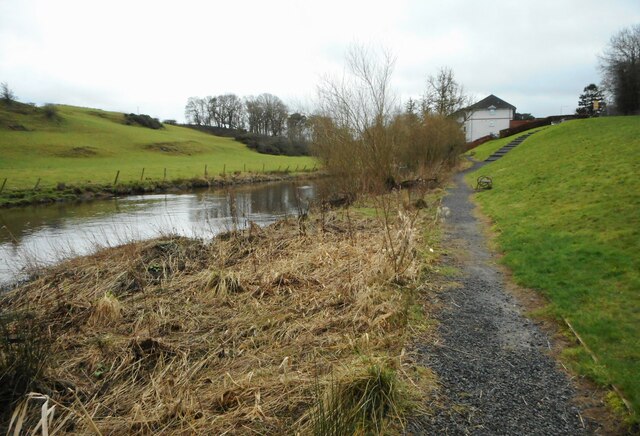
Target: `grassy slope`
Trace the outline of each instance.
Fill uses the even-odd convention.
[[[498,242],[505,253],[504,261],[514,272],[516,280],[523,285],[541,290],[550,300],[550,310],[555,316],[568,318],[603,364],[595,366],[580,350],[569,350],[578,369],[605,383],[612,382],[620,386],[635,408],[636,416],[640,410],[640,265],[640,147],[640,117],[619,117],[571,121],[539,132],[498,161],[483,168],[482,173],[493,177],[494,189],[476,195],[483,210],[491,216],[498,232]],[[477,172],[467,180],[475,180]]]
[[[50,186],[60,182],[77,184],[113,182],[117,169],[121,171],[119,180],[125,182],[140,179],[141,171],[145,167],[145,178],[162,179],[166,167],[168,179],[202,177],[206,163],[209,175],[216,175],[222,172],[225,164],[227,172],[247,170],[261,171],[264,163],[266,171],[290,166],[291,171],[297,166],[310,168],[315,164],[311,158],[275,156],[260,154],[250,150],[246,146],[228,138],[217,137],[181,127],[167,125],[165,129],[157,130],[122,124],[123,114],[68,106],[57,106],[62,119],[59,123],[48,121],[40,114],[21,114],[10,112],[0,104],[0,183],[6,176],[8,189],[16,188],[21,189],[33,187],[39,177],[43,178],[40,186]],[[16,124],[22,125],[31,131],[11,131],[7,126]],[[154,144],[161,144],[149,149]]]

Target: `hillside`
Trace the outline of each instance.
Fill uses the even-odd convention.
[[[167,125],[163,129],[155,130],[135,125],[126,125],[123,114],[92,109],[67,106],[56,106],[55,114],[46,114],[44,110],[21,104],[10,108],[0,104],[0,183],[7,178],[5,190],[33,188],[40,177],[40,187],[52,187],[60,183],[82,185],[97,183],[112,183],[119,169],[119,182],[139,181],[144,167],[144,179],[163,180],[166,167],[167,180],[198,177],[203,177],[206,164],[209,177],[216,176],[223,172],[230,173],[237,171],[275,171],[289,167],[291,171],[315,166],[313,159],[305,157],[270,156],[251,151],[245,145],[228,138],[219,137],[185,128]]]
[[[541,291],[549,300],[548,314],[559,319],[568,319],[600,361],[596,365],[581,347],[565,351],[565,359],[581,372],[604,384],[613,383],[619,386],[634,408],[637,416],[640,411],[640,283],[640,178],[640,117],[612,117],[570,121],[538,132],[501,159],[482,168],[468,176],[468,182],[473,183],[478,175],[492,176],[494,189],[475,195],[483,211],[493,219],[498,244],[504,253],[503,262],[511,268],[518,283]],[[483,156],[496,145],[491,142],[477,148],[476,155]]]

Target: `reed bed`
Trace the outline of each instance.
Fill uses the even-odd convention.
[[[355,210],[326,212],[306,220],[288,219],[263,229],[253,225],[245,230],[226,233],[209,242],[171,237],[107,249],[90,256],[73,259],[46,271],[43,275],[3,296],[0,302],[1,313],[22,314],[39,326],[38,332],[51,342],[44,369],[30,389],[38,392],[12,405],[14,416],[13,431],[18,420],[23,428],[47,427],[47,433],[156,434],[285,434],[318,432],[319,407],[326,407],[327,392],[344,391],[374,369],[377,377],[390,371],[398,375],[398,385],[415,391],[420,385],[404,350],[408,340],[411,314],[416,295],[427,285],[418,278],[424,260],[421,251],[425,223],[432,222],[431,210],[407,210],[398,203],[391,215],[366,218]],[[392,408],[380,407],[397,429],[403,415],[397,403]],[[5,324],[9,333],[21,326],[17,317]],[[360,432],[369,431],[365,425],[355,426]],[[11,415],[7,413],[3,425],[6,429]]]

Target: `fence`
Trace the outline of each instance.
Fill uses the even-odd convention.
[[[31,185],[26,186],[24,179],[20,180],[18,186],[11,187],[11,181],[9,177],[0,178],[0,195],[4,193],[6,195],[12,192],[35,191],[46,189],[54,189],[60,191],[67,189],[67,182],[72,187],[88,188],[93,187],[100,188],[115,187],[121,185],[138,185],[146,183],[155,183],[156,185],[164,183],[179,183],[187,181],[198,184],[206,185],[216,180],[223,180],[230,177],[266,175],[272,175],[296,173],[308,173],[317,171],[317,165],[286,165],[281,165],[276,168],[271,165],[268,169],[264,163],[258,168],[249,166],[245,163],[240,166],[236,163],[227,171],[227,165],[223,164],[222,170],[219,174],[211,173],[208,164],[203,164],[201,175],[195,174],[190,177],[171,177],[171,168],[167,167],[161,168],[142,167],[137,174],[130,168],[123,172],[119,169],[114,172],[112,178],[104,175],[99,176],[102,181],[77,181],[62,182],[58,180],[47,180],[43,177],[38,176],[36,181]],[[179,173],[184,174],[184,168]]]

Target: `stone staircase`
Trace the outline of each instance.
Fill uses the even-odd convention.
[[[495,152],[486,159],[485,162],[492,162],[497,160],[503,156],[507,153],[512,149],[516,147],[524,141],[530,136],[536,133],[536,131],[530,132],[518,137],[512,141]]]

